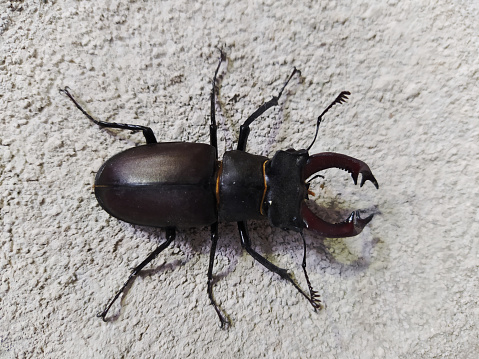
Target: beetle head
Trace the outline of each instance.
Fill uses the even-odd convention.
[[[316,216],[306,205],[309,184],[305,182],[309,177],[322,170],[334,167],[349,171],[356,185],[360,173],[361,177],[360,187],[369,179],[378,189],[378,184],[371,171],[364,162],[345,155],[329,152],[321,153],[310,156],[306,150],[288,150],[286,151],[278,151],[265,166],[265,175],[268,187],[263,205],[268,214],[268,218],[272,226],[300,232],[305,228],[314,231],[320,235],[333,238],[354,236],[360,233],[365,226],[371,221],[373,214],[363,219],[359,216],[359,211],[352,212],[350,216],[343,222],[334,224],[329,223]]]

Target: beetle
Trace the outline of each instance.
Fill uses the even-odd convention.
[[[250,125],[271,107],[277,106],[284,90],[294,75],[301,76],[301,72],[295,67],[277,95],[264,103],[240,126],[239,138],[236,150],[226,151],[220,161],[218,157],[215,109],[218,71],[226,57],[222,50],[212,81],[210,123],[210,144],[177,142],[158,142],[151,128],[145,126],[96,120],[80,106],[67,87],[60,89],[90,121],[102,128],[113,128],[143,132],[147,144],[127,149],[108,159],[97,172],[94,184],[95,195],[101,207],[112,216],[132,224],[166,228],[166,239],[137,266],[132,271],[125,283],[97,316],[105,320],[109,309],[141,270],[174,241],[177,228],[210,226],[211,236],[211,246],[207,276],[207,295],[219,318],[221,327],[231,323],[213,298],[213,267],[218,238],[218,222],[237,222],[242,247],[258,262],[290,283],[308,300],[315,310],[322,308],[318,292],[313,289],[306,270],[306,244],[302,230],[311,230],[324,237],[338,238],[356,236],[371,221],[373,214],[363,219],[356,210],[344,222],[332,224],[317,217],[305,204],[310,192],[308,179],[321,170],[336,167],[350,172],[355,185],[361,175],[360,187],[368,180],[378,189],[378,184],[369,167],[364,162],[342,154],[327,152],[309,155],[309,151],[316,140],[321,119],[334,105],[344,103],[351,93],[342,91],[317,119],[315,136],[307,149],[296,150],[290,149],[277,151],[272,158],[246,152],[247,141],[250,131]],[[304,249],[302,266],[309,292],[304,291],[286,270],[275,265],[253,249],[247,226],[247,220],[267,219],[272,226],[299,233],[303,240]]]

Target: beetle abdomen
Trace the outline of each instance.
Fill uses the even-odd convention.
[[[163,227],[191,227],[209,225],[217,221],[215,191],[216,156],[214,147],[206,144],[176,142],[178,143],[161,143],[144,145],[128,149],[114,156],[104,163],[98,172],[95,181],[95,195],[101,206],[111,215],[127,222],[140,225]]]

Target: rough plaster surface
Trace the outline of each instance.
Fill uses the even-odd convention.
[[[29,0],[0,2],[0,275],[0,358],[156,358],[475,358],[479,355],[478,258],[479,142],[478,120],[479,40],[477,1],[393,1],[312,2],[302,1],[52,1]],[[149,125],[162,141],[208,142],[210,82],[218,59],[217,46],[226,49],[228,64],[222,68],[218,110],[220,152],[231,149],[237,139],[239,123],[277,91],[294,65],[302,70],[303,78],[293,80],[280,104],[253,125],[248,150],[266,156],[281,148],[305,148],[312,140],[315,118],[341,89],[353,92],[347,104],[335,107],[324,121],[312,152],[337,151],[367,161],[381,185],[378,192],[369,183],[359,190],[344,171],[329,171],[314,185],[324,218],[340,221],[354,208],[378,212],[371,224],[356,238],[333,240],[307,234],[309,278],[321,294],[326,309],[316,313],[292,287],[263,268],[242,251],[235,224],[220,224],[220,239],[215,270],[218,280],[214,288],[217,299],[234,324],[227,332],[219,329],[216,315],[205,294],[210,235],[208,228],[179,231],[177,240],[134,283],[120,305],[113,306],[111,321],[105,323],[94,316],[127,277],[129,269],[145,257],[164,237],[165,232],[128,225],[113,218],[99,208],[91,189],[95,173],[104,160],[121,150],[144,142],[140,133],[102,131],[89,123],[57,89],[66,85],[98,119]],[[301,269],[302,242],[297,235],[269,227],[265,222],[250,222],[250,231],[256,248],[276,264],[291,269],[304,287]]]

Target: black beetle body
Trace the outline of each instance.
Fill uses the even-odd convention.
[[[237,150],[224,152],[222,162],[217,159],[217,129],[214,110],[217,74],[224,56],[221,52],[221,58],[213,78],[211,100],[210,144],[174,142],[158,144],[151,128],[138,125],[105,122],[93,119],[76,101],[66,87],[61,91],[93,122],[101,127],[143,131],[147,144],[125,150],[106,161],[97,173],[94,186],[96,198],[102,207],[111,215],[132,224],[165,228],[167,239],[133,270],[129,278],[99,315],[104,320],[111,306],[138,273],[174,240],[177,228],[204,226],[211,226],[211,236],[212,242],[208,272],[208,296],[223,326],[230,322],[213,299],[213,266],[218,236],[218,222],[237,222],[242,246],[257,261],[292,284],[316,309],[321,307],[318,293],[312,288],[306,270],[306,246],[304,252],[302,265],[310,294],[303,291],[287,271],[276,266],[254,250],[246,226],[246,220],[267,218],[272,226],[301,233],[304,245],[303,229],[307,229],[328,237],[345,237],[358,235],[372,218],[360,219],[358,211],[352,213],[346,221],[334,224],[328,223],[317,217],[306,205],[309,193],[309,178],[317,172],[332,167],[340,168],[350,172],[355,183],[361,173],[361,187],[368,179],[378,188],[377,182],[367,165],[363,162],[345,155],[329,152],[309,155],[308,151],[316,139],[322,116],[334,105],[345,101],[350,92],[342,92],[323,112],[317,119],[315,136],[308,149],[277,151],[272,158],[251,154],[245,151],[251,123],[258,118],[268,109],[277,105],[285,87],[294,75],[301,72],[295,68],[279,93],[256,110],[241,126]]]
[[[215,147],[206,144],[174,142],[149,144],[128,149],[114,156],[105,162],[97,173],[94,186],[96,198],[104,210],[114,217],[133,224],[157,227],[171,227],[180,228],[206,226],[218,222],[234,222],[265,218],[265,212],[272,226],[298,231],[305,227],[300,214],[301,203],[307,196],[307,187],[301,179],[301,170],[304,166],[308,157],[307,151],[278,151],[272,159],[235,150],[225,152],[223,161],[215,161]]]
[[[215,192],[216,157],[214,148],[208,144],[194,143],[158,143],[144,145],[128,149],[114,156],[105,162],[98,172],[95,181],[95,194],[99,203],[109,214],[122,220],[133,224],[158,227],[193,227],[210,225],[217,221]]]

